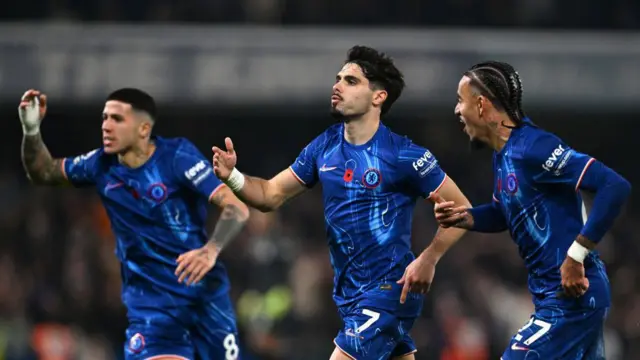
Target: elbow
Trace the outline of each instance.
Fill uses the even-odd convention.
[[[620,186],[622,190],[620,191],[625,194],[624,195],[625,199],[626,199],[630,196],[632,188],[631,184],[630,183],[627,179],[621,177],[621,184]]]
[[[616,188],[615,189],[615,192],[619,197],[622,202],[625,202],[629,197],[630,196],[632,187],[629,181],[623,177],[617,174],[616,175],[615,180],[612,187]]]
[[[47,183],[46,179],[42,176],[41,176],[27,172],[27,178],[31,184],[36,185],[46,185]]]
[[[247,222],[250,216],[250,212],[249,207],[245,204],[241,202],[239,202],[236,206],[238,214],[238,220],[243,223]]]
[[[259,206],[254,207],[258,210],[263,213],[267,213],[275,211],[280,207],[278,204],[263,204]]]
[[[619,189],[620,199],[621,206],[624,207],[629,198],[631,194],[632,187],[630,183],[626,178],[620,177],[619,186],[618,184]]]
[[[274,194],[272,193],[264,196],[264,202],[256,204],[250,204],[258,210],[263,213],[267,213],[275,211],[279,209],[283,205],[286,200],[285,196],[279,193]]]

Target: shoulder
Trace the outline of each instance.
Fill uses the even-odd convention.
[[[91,163],[97,166],[104,165],[109,165],[110,161],[116,158],[116,156],[105,153],[103,148],[97,148],[69,159],[70,163],[69,165],[74,166]]]
[[[118,163],[116,155],[111,155],[104,152],[103,148],[97,148],[82,154],[72,157],[65,158],[62,160],[65,174],[69,179],[76,180],[78,177],[89,176],[94,179],[96,179],[109,171],[110,167],[117,166]]]
[[[315,155],[334,145],[339,144],[342,136],[342,124],[336,124],[331,126],[323,132],[314,138],[305,148],[306,151],[311,151]]]
[[[429,149],[415,143],[407,137],[400,137],[395,137],[396,143],[396,149],[397,153],[396,157],[399,168],[412,173],[415,171],[420,177],[423,177],[430,173],[435,169],[439,167],[438,162],[436,158]]]
[[[527,136],[527,147],[525,158],[536,159],[561,156],[562,155],[570,150],[568,145],[558,136],[550,132],[538,128],[529,129]]]
[[[511,134],[515,138],[510,142],[508,150],[511,158],[523,160],[538,159],[542,156],[548,156],[556,150],[564,152],[565,144],[559,137],[552,133],[534,126],[527,126],[516,130]]]
[[[339,142],[339,141],[343,135],[343,124],[339,123],[340,124],[335,124],[331,126],[313,140],[319,145],[329,145],[332,143]]]
[[[157,150],[155,151],[161,151],[160,155],[163,163],[170,163],[175,167],[177,166],[181,168],[186,164],[192,164],[194,161],[203,163],[199,166],[207,165],[204,162],[205,158],[201,151],[197,147],[194,143],[187,139],[182,137],[178,137],[174,138],[156,138]]]
[[[169,153],[179,154],[184,153],[189,153],[200,152],[197,148],[191,141],[184,137],[168,138],[157,137],[156,140],[157,147],[162,151]]]
[[[407,136],[401,136],[393,133],[392,139],[393,143],[392,147],[394,148],[398,155],[398,160],[401,161],[411,161],[411,162],[419,160],[423,162],[427,162],[436,161],[435,157],[430,150],[423,146],[416,143]]]

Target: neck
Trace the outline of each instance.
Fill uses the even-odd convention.
[[[146,141],[141,145],[136,146],[125,152],[118,155],[118,161],[122,164],[130,168],[137,168],[141,166],[148,161],[148,159],[152,156],[156,149],[156,144],[150,141]]]
[[[375,114],[367,113],[361,117],[345,121],[345,127],[344,137],[347,142],[353,145],[361,145],[366,143],[373,138],[380,125],[380,117]]]
[[[489,143],[490,147],[499,152],[503,149],[511,134],[512,128],[516,125],[509,117],[505,116],[498,117],[496,122],[492,123],[492,131],[489,139]]]

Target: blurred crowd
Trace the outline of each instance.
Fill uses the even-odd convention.
[[[178,0],[35,0],[27,2],[15,2],[0,13],[0,20],[97,21],[116,21],[181,22],[307,25],[396,26],[444,26],[561,28],[636,29],[640,28],[640,3],[632,0],[585,1],[573,0],[460,0],[439,1],[431,0],[398,0],[394,1],[374,0],[202,0],[182,1]]]
[[[19,163],[20,132],[17,119],[0,126],[5,138],[2,148],[10,157],[0,172],[0,274],[0,360],[106,360],[122,358],[126,318],[120,299],[120,269],[114,254],[114,239],[100,201],[92,189],[51,189],[29,186]],[[228,267],[246,360],[327,360],[333,348],[332,340],[341,325],[331,298],[332,275],[324,231],[320,187],[296,199],[274,214],[253,213],[248,225],[239,238],[224,251],[220,260]],[[418,360],[497,360],[512,335],[527,321],[533,309],[526,285],[526,271],[507,233],[495,235],[468,234],[439,264],[433,288],[425,301],[425,308],[412,333],[419,350]],[[191,115],[180,111],[163,116],[158,131],[165,136],[189,136],[207,156],[209,147],[229,135],[234,138],[243,172],[268,177],[289,165],[303,146],[331,121],[317,113],[304,120],[284,114],[269,116],[255,112],[254,116],[220,117],[212,123],[205,109]],[[606,344],[609,360],[637,359],[640,349],[640,244],[637,232],[638,202],[632,202],[614,230],[598,246],[611,276],[614,304],[607,323]],[[474,203],[489,201],[492,181],[490,153],[471,153],[464,137],[451,115],[436,115],[428,120],[412,117],[389,119],[388,124],[398,132],[407,134],[436,154],[444,168]],[[632,155],[633,123],[623,121],[614,127],[589,117],[547,116],[543,125],[559,133],[577,148],[598,157],[634,182],[638,175],[637,167],[623,158]],[[90,112],[67,107],[49,116],[42,132],[54,155],[75,155],[99,145],[99,118]],[[413,239],[416,253],[427,245],[436,229],[430,204],[419,202],[415,210]],[[212,208],[210,228],[218,215]],[[621,126],[631,130],[623,133],[615,130]]]

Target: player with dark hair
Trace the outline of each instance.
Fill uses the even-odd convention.
[[[508,230],[517,245],[529,273],[528,283],[535,307],[535,313],[512,339],[501,359],[507,360],[522,359],[604,359],[603,327],[605,318],[611,303],[609,284],[604,265],[594,248],[613,224],[630,193],[630,183],[602,163],[587,155],[574,150],[556,136],[535,126],[526,116],[522,108],[522,86],[519,75],[510,64],[491,61],[475,65],[463,75],[458,87],[458,101],[455,111],[472,142],[485,145],[494,150],[493,160],[494,176],[493,199],[491,203],[470,208],[445,201],[446,197],[438,197],[435,207],[436,218],[443,227],[456,227],[474,231],[490,233]]]
[[[229,282],[224,267],[216,261],[218,254],[241,229],[248,218],[248,208],[216,177],[210,164],[191,142],[183,138],[168,139],[151,135],[157,115],[154,99],[139,89],[119,89],[108,96],[102,115],[102,147],[77,157],[53,158],[43,142],[39,129],[47,108],[46,96],[35,90],[26,91],[18,109],[23,128],[22,160],[29,178],[37,185],[53,185],[96,186],[110,219],[116,239],[116,254],[122,265],[122,299],[127,309],[129,326],[126,332],[125,359],[173,360],[198,358],[233,360],[238,359],[237,331],[232,303],[229,297]],[[207,241],[205,225],[208,201],[223,209],[211,238]]]
[[[423,296],[432,280],[435,265],[439,259],[441,247],[457,241],[465,233],[458,228],[439,231],[429,247],[416,259],[411,250],[411,222],[416,199],[437,192],[461,205],[469,205],[468,201],[452,180],[448,178],[429,151],[394,133],[380,122],[381,115],[388,112],[405,87],[403,77],[390,58],[372,48],[356,45],[349,52],[343,67],[337,74],[331,99],[331,115],[341,120],[308,144],[289,168],[268,180],[243,175],[236,169],[237,155],[230,139],[226,138],[226,151],[214,147],[214,171],[246,203],[263,211],[272,211],[320,181],[323,189],[325,221],[332,265],[334,269],[334,298],[345,325],[334,340],[337,347],[331,356],[331,360],[354,359],[414,359],[415,346],[409,332],[421,310]]]

